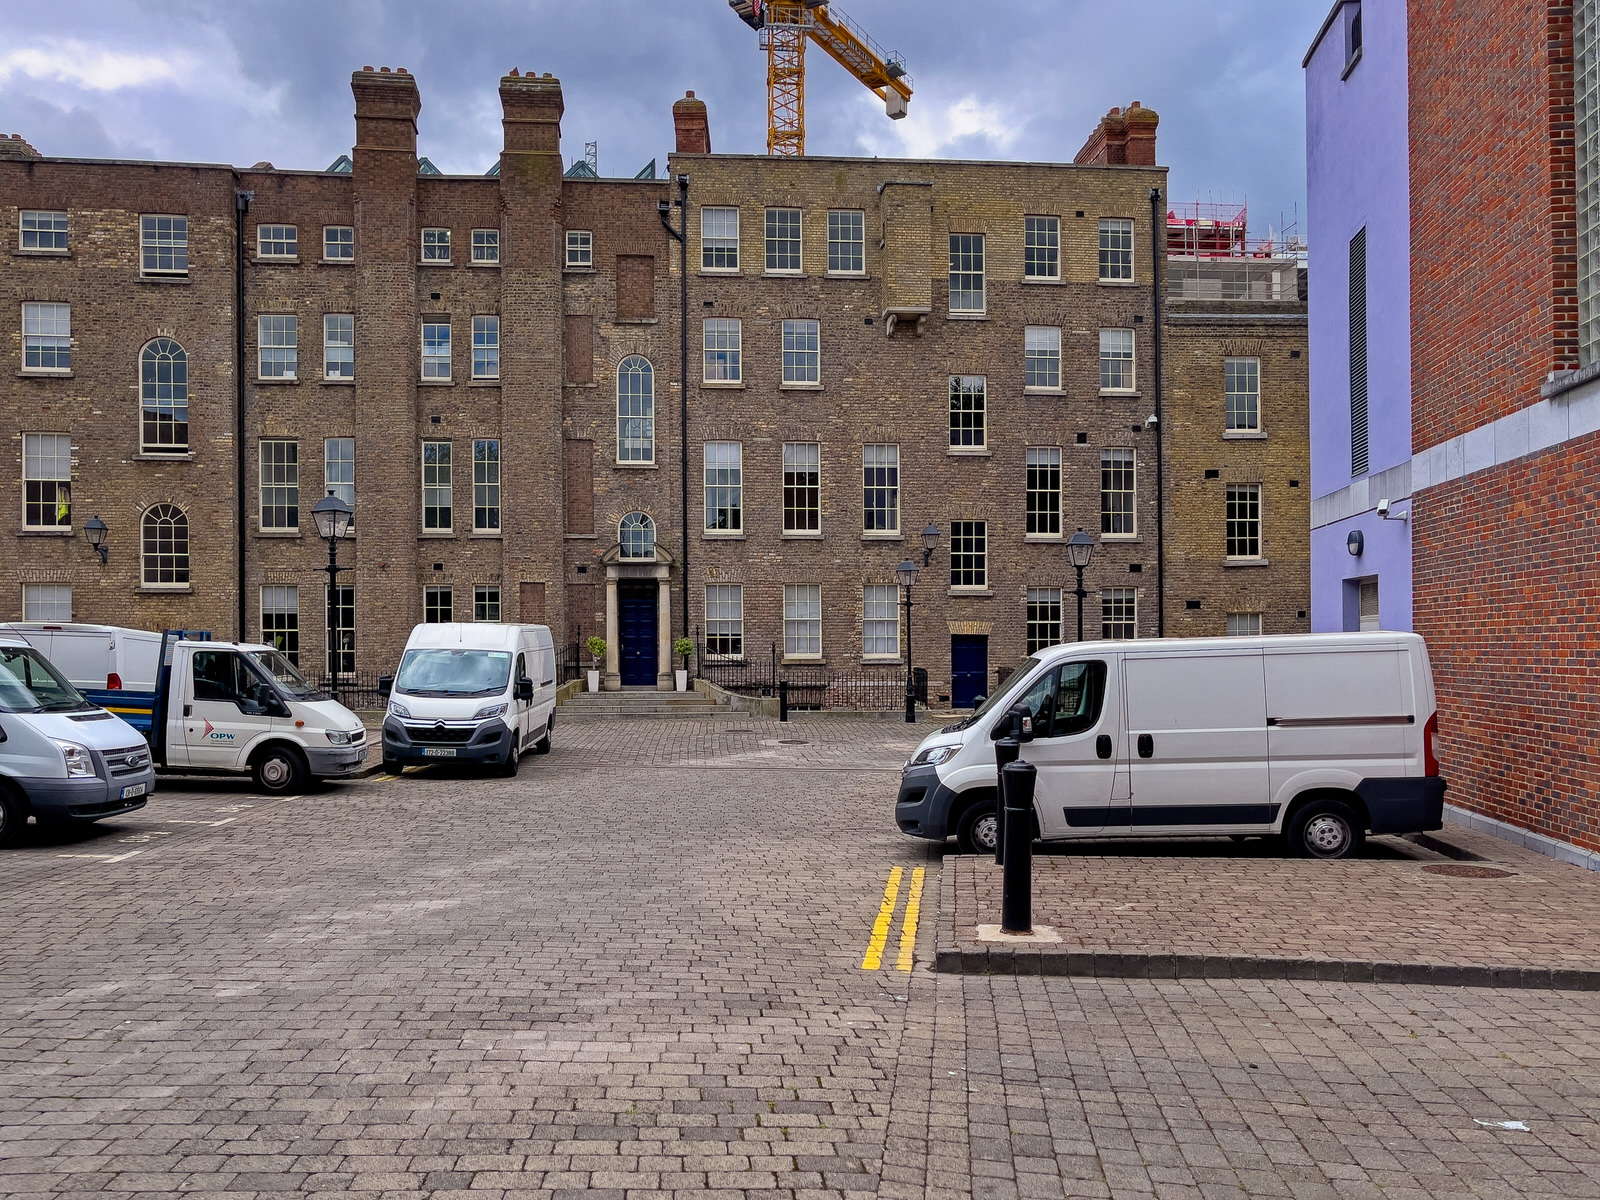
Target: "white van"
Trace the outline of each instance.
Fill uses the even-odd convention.
[[[155,788],[152,755],[142,736],[128,724],[89,701],[34,648],[19,639],[0,632],[0,847],[14,842],[31,814],[41,825],[93,821],[142,808]]]
[[[74,686],[85,692],[117,691],[154,692],[159,665],[161,637],[159,633],[104,625],[43,622],[16,622],[0,626],[0,634],[13,633],[41,652]]]
[[[487,623],[426,623],[413,628],[396,675],[380,679],[380,687],[390,698],[383,726],[383,760],[385,768],[399,775],[405,765],[444,760],[461,760],[499,766],[505,775],[514,775],[523,752],[543,754],[550,749],[555,710],[556,666],[552,635],[546,626]]]
[[[970,718],[930,735],[905,765],[895,813],[901,832],[938,841],[954,833],[965,853],[993,852],[996,832],[996,770],[991,731],[1019,703],[1031,713],[1034,741],[1023,746],[1023,758],[1038,767],[1035,801],[1038,836],[1044,840],[1127,836],[1285,835],[1292,852],[1323,858],[1347,857],[1359,848],[1365,833],[1406,833],[1441,828],[1445,781],[1438,776],[1436,697],[1425,644],[1415,633],[1375,633],[1068,643],[1049,648],[1028,659]]]

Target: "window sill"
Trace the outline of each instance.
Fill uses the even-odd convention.
[[[474,530],[468,534],[469,540],[503,540],[503,530],[496,530]]]
[[[981,447],[970,448],[966,447],[950,447],[947,451],[947,456],[954,457],[984,458],[992,457],[993,452],[987,448]]]
[[[286,386],[299,385],[302,381],[297,377],[271,377],[267,378],[257,377],[253,382],[259,386]]]
[[[13,256],[20,257],[55,258],[69,258],[74,256],[69,248],[65,250],[37,248],[17,248],[12,251]]]
[[[1066,394],[1065,389],[1058,387],[1025,386],[1023,390],[1025,396],[1062,396]]]
[[[598,383],[594,381],[565,381],[563,386],[573,388],[598,388]]]
[[[1051,544],[1058,545],[1063,544],[1065,539],[1063,534],[1025,534],[1024,539],[1025,543]]]
[[[1051,277],[1030,277],[1025,275],[1021,281],[1026,286],[1064,286],[1066,281],[1059,276]]]
[[[1341,81],[1346,80],[1360,62],[1362,57],[1362,49],[1358,48],[1348,59],[1343,69],[1340,77]]]
[[[563,535],[566,540],[598,540],[598,534],[592,532],[588,533],[578,533],[570,532]]]
[[[318,381],[319,386],[354,386],[356,382],[354,378],[344,378],[324,378]]]
[[[702,539],[706,541],[746,541],[746,535],[743,531],[729,532],[723,532],[711,530],[702,530]]]
[[[741,276],[744,274],[742,270],[737,268],[726,269],[708,268],[702,268],[697,274],[701,277],[720,277],[724,278]]]
[[[417,265],[421,267],[451,267],[454,263],[450,260],[419,260]]]
[[[980,312],[958,312],[952,311],[947,313],[947,318],[952,321],[987,321],[989,317],[986,311]]]
[[[76,532],[73,527],[25,528],[19,530],[19,536],[26,537],[65,537],[70,538]]]
[[[779,660],[780,666],[787,665],[821,665],[825,663],[825,658],[821,655],[796,655],[792,656],[784,655]]]
[[[1143,540],[1139,534],[1102,534],[1098,536],[1100,543],[1104,545],[1138,544]]]
[[[660,323],[660,319],[656,317],[623,317],[619,315],[615,318],[614,323],[620,325],[656,325]]]
[[[1238,569],[1261,568],[1270,566],[1270,561],[1264,558],[1244,559],[1225,558],[1222,565],[1226,569]]]
[[[258,529],[254,531],[257,537],[261,538],[284,539],[298,539],[301,535],[301,531],[297,529]]]
[[[454,379],[444,379],[432,378],[430,379],[421,379],[417,380],[418,386],[427,387],[450,387],[455,385]]]
[[[354,258],[332,259],[324,257],[318,261],[318,265],[325,266],[330,266],[349,267],[354,265]]]
[[[419,539],[428,540],[439,540],[452,539],[456,536],[452,530],[426,530],[421,532],[417,535]]]
[[[596,268],[592,266],[586,266],[567,264],[563,268],[563,274],[597,274]]]
[[[653,462],[615,461],[612,465],[618,469],[637,470],[655,470],[659,469],[658,463]]]
[[[1224,431],[1223,436],[1224,440],[1235,441],[1266,440],[1268,434],[1263,431],[1236,431]]]
[[[192,586],[188,584],[180,585],[141,585],[134,590],[139,594],[165,595],[180,594],[191,594],[193,590]]]
[[[41,369],[37,368],[31,369],[25,368],[16,372],[16,377],[20,378],[57,379],[73,377],[73,371],[69,369]]]
[[[833,271],[831,270],[824,273],[823,278],[848,279],[861,280],[869,278],[867,271]]]
[[[1132,279],[1102,279],[1095,280],[1098,286],[1117,288],[1137,288],[1143,286],[1139,281]]]
[[[702,380],[701,384],[702,388],[718,389],[741,390],[745,389],[746,385],[742,380],[720,381],[714,381]]]
[[[498,260],[492,261],[483,261],[475,260],[468,263],[469,267],[476,268],[487,268],[498,269],[501,265]]]
[[[901,542],[905,540],[904,534],[900,532],[884,531],[862,531],[861,540],[868,541]]]
[[[971,587],[949,586],[946,594],[951,597],[975,597],[980,598],[993,596],[993,591],[986,586],[982,587]]]
[[[780,534],[781,540],[796,540],[821,541],[823,537],[822,531],[785,531]]]
[[[192,282],[186,272],[181,274],[176,273],[167,275],[157,274],[145,274],[141,273],[138,278],[138,282],[153,284],[188,284]]]
[[[868,656],[864,655],[861,660],[862,666],[904,666],[904,659],[900,656]]]
[[[766,269],[760,274],[765,278],[804,278],[806,274],[802,271],[796,270],[780,270]]]
[[[784,382],[779,385],[779,391],[812,391],[819,392],[824,390],[824,385],[819,382],[815,383],[806,383]]]
[[[1137,399],[1142,397],[1142,392],[1136,389],[1112,389],[1100,388],[1097,393],[1100,398],[1108,398]]]
[[[501,379],[497,377],[490,378],[472,379],[466,386],[481,388],[497,388],[501,387]]]
[[[258,255],[252,261],[253,265],[292,264],[298,264],[300,260],[298,255],[292,256],[268,256]]]
[[[196,456],[193,450],[181,452],[167,453],[144,451],[136,453],[133,457],[135,461],[160,462],[184,462],[193,461]]]

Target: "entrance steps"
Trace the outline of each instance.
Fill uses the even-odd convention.
[[[702,717],[730,713],[729,709],[719,705],[703,693],[692,691],[682,693],[657,691],[651,688],[630,689],[614,692],[579,692],[564,699],[560,706],[562,719],[585,717]]]

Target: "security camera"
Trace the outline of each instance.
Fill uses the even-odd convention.
[[[1154,414],[1150,414],[1145,420],[1144,425],[1147,427],[1155,427],[1158,423],[1158,417]]]
[[[1387,519],[1390,509],[1390,501],[1386,498],[1378,500],[1376,507],[1376,513],[1381,518]]]

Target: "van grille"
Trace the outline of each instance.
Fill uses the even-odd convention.
[[[113,778],[141,773],[149,767],[151,762],[151,754],[148,747],[138,746],[102,752],[108,771]]]
[[[424,724],[406,724],[405,729],[412,742],[420,744],[463,744],[470,741],[477,728],[476,725],[461,726],[457,725]]]

